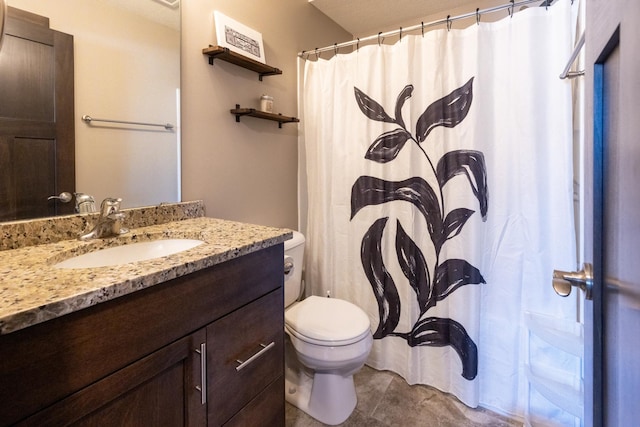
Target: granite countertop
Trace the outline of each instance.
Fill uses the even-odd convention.
[[[0,335],[9,333],[158,284],[285,241],[291,237],[290,230],[233,222],[205,217],[199,217],[131,229],[129,233],[115,238],[94,240],[85,242],[75,239],[0,251]],[[116,266],[76,269],[55,269],[54,264],[70,257],[98,249],[130,243],[155,240],[160,238],[183,238],[204,240],[203,244],[179,253],[159,258]]]

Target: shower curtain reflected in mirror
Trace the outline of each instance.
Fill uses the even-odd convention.
[[[541,347],[528,349],[524,315],[529,311],[574,321],[576,302],[556,297],[550,285],[553,268],[572,269],[576,266],[572,176],[572,104],[570,83],[557,78],[572,50],[574,27],[570,0],[562,0],[550,8],[531,8],[494,23],[483,23],[462,30],[444,29],[403,38],[393,45],[371,45],[331,59],[305,62],[300,84],[301,147],[304,151],[303,207],[307,238],[306,282],[312,294],[344,298],[362,307],[371,318],[374,345],[368,365],[397,372],[411,384],[427,384],[451,393],[471,407],[481,405],[514,415],[523,415],[526,395],[525,352],[531,350],[553,375],[572,362]],[[551,404],[542,404],[542,417],[560,418]]]

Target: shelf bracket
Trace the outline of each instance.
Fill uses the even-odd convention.
[[[235,120],[238,124],[240,122],[240,118],[242,114],[235,114]],[[240,105],[238,104],[236,104],[236,110],[239,110],[240,109]]]

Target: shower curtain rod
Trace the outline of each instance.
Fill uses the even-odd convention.
[[[324,52],[333,50],[336,55],[340,48],[352,46],[359,46],[360,42],[364,42],[376,40],[380,43],[385,37],[399,35],[401,40],[403,32],[411,32],[421,30],[423,34],[425,28],[446,24],[449,30],[451,27],[451,22],[476,16],[477,23],[479,23],[481,15],[495,12],[507,9],[511,9],[509,13],[513,15],[515,7],[528,4],[541,2],[543,6],[547,6],[553,1],[545,0],[529,0],[513,1],[506,4],[485,9],[475,9],[477,11],[451,17],[447,15],[447,18],[411,26],[403,29],[401,26],[398,30],[388,31],[350,41],[339,43],[321,48],[316,48],[312,50],[299,52],[298,56],[306,60],[310,54],[318,54]]]

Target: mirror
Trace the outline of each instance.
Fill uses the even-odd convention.
[[[3,34],[4,36],[4,30],[6,15],[6,8],[7,10],[6,4],[4,0],[0,0],[0,49],[2,45]]]
[[[76,192],[93,195],[98,205],[105,197],[120,197],[124,208],[180,201],[180,19],[179,0],[5,0],[8,6],[48,17],[52,29],[74,36],[74,105]],[[97,119],[158,124],[172,123],[173,128],[106,122],[98,122]],[[95,119],[90,122],[82,121],[84,114]]]

